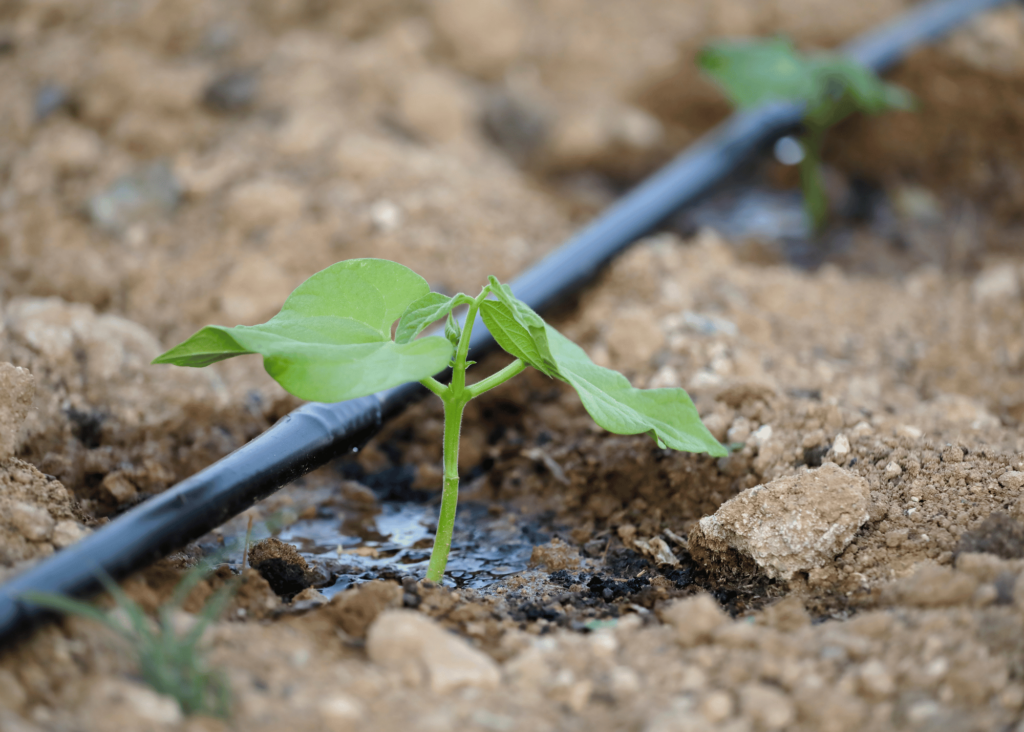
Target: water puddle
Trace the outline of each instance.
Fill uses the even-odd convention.
[[[384,502],[377,513],[355,517],[350,513],[323,507],[316,517],[296,521],[278,534],[279,539],[295,546],[311,566],[319,567],[329,579],[317,589],[329,597],[355,584],[373,579],[398,579],[405,576],[424,577],[428,566],[438,508],[430,503]],[[536,525],[520,526],[515,513],[494,513],[493,506],[466,502],[459,506],[451,553],[446,571],[445,584],[482,590],[497,580],[525,569],[537,539],[548,540],[536,530]]]

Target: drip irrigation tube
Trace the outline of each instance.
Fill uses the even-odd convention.
[[[43,612],[19,599],[28,590],[82,596],[99,590],[98,573],[120,578],[217,527],[288,482],[365,443],[390,418],[427,391],[418,384],[408,384],[366,397],[335,404],[310,403],[297,409],[254,440],[200,472],[120,516],[86,538],[0,586],[0,642],[8,642]],[[541,312],[578,289],[594,277],[611,258],[683,206],[689,204],[774,139],[799,125],[802,106],[790,103],[775,103],[735,114],[626,195],[582,231],[511,283],[516,295]],[[943,35],[978,12],[1003,4],[1007,0],[942,0],[919,6],[902,17],[854,40],[842,49],[848,56],[880,72],[917,46]],[[471,346],[478,355],[494,344],[489,334],[478,324]]]

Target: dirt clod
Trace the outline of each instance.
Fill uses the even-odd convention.
[[[990,553],[1005,559],[1024,559],[1024,525],[1002,512],[997,511],[992,513],[976,528],[961,535],[958,552],[981,552]]]
[[[387,610],[402,607],[406,596],[417,597],[408,592],[403,592],[402,588],[394,582],[386,581],[372,581],[347,590],[336,596],[324,611],[351,637],[361,639],[366,637],[367,630],[380,614]]]
[[[34,379],[27,369],[17,367],[9,363],[0,363],[0,463],[13,455],[19,446],[21,426],[34,398]]]
[[[675,601],[659,612],[662,620],[674,629],[677,642],[686,648],[708,640],[714,631],[730,620],[717,602],[709,595],[703,593],[692,597]]]
[[[425,684],[435,693],[445,694],[462,687],[496,688],[501,678],[500,670],[493,660],[471,646],[464,640],[444,630],[433,621],[417,613],[406,610],[389,610],[380,615],[370,628],[367,637],[367,652],[373,662],[396,673],[403,680],[414,685]]]
[[[556,537],[549,544],[538,545],[533,548],[530,560],[530,565],[546,568],[550,572],[555,572],[561,570],[570,570],[579,568],[581,560],[578,551]]]
[[[690,550],[695,559],[717,570],[723,566],[720,557],[730,549],[752,559],[769,577],[788,580],[797,572],[805,572],[821,566],[838,554],[851,542],[856,532],[868,519],[869,487],[865,479],[828,462],[820,468],[749,489],[727,502],[713,515],[702,519],[690,537]]]
[[[306,561],[297,551],[294,546],[272,537],[254,543],[249,550],[249,564],[266,579],[275,592],[287,601],[313,583],[312,573]]]

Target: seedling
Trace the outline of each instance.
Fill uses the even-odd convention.
[[[230,714],[230,692],[227,681],[221,673],[207,664],[200,641],[209,624],[220,616],[236,587],[237,581],[229,581],[208,600],[190,629],[181,634],[174,628],[173,615],[183,604],[191,591],[209,572],[210,564],[208,560],[187,572],[175,589],[172,598],[158,609],[158,622],[154,625],[143,609],[134,601],[106,574],[99,575],[100,580],[121,611],[128,624],[90,604],[58,594],[36,592],[26,593],[23,597],[26,601],[61,613],[72,614],[98,622],[110,628],[127,642],[134,656],[142,679],[156,691],[176,699],[185,714],[203,714],[225,718]]]
[[[857,111],[874,114],[890,110],[907,110],[913,108],[913,97],[904,89],[884,82],[871,70],[847,58],[833,54],[799,54],[787,39],[776,38],[770,40],[719,43],[706,48],[698,58],[699,66],[722,88],[736,108],[747,108],[771,101],[792,101],[804,103],[803,132],[800,138],[803,154],[799,169],[807,217],[814,230],[819,231],[826,221],[828,208],[821,172],[821,154],[824,136],[828,129]]]
[[[660,447],[721,456],[728,454],[701,422],[696,407],[683,389],[634,389],[623,375],[594,364],[581,349],[548,324],[493,276],[475,298],[462,293],[449,297],[432,291],[424,278],[400,264],[380,259],[355,259],[336,263],[306,280],[287,298],[280,312],[265,324],[233,327],[207,326],[153,362],[200,367],[241,354],[262,354],[267,372],[292,395],[311,401],[334,402],[363,396],[416,380],[440,398],[444,404],[443,483],[440,517],[426,579],[437,582],[442,578],[450,550],[458,495],[458,450],[463,411],[468,401],[508,381],[529,366],[574,387],[588,413],[601,427],[616,434],[649,434]],[[467,384],[468,351],[473,325],[479,313],[498,344],[516,359],[502,370],[473,384]],[[445,319],[444,335],[416,336],[439,319]],[[450,365],[453,373],[447,386],[433,377]],[[464,324],[454,317],[453,308],[468,306]]]

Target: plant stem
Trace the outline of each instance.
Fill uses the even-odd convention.
[[[466,388],[470,398],[474,398],[504,383],[520,373],[526,368],[526,364],[519,359],[515,359],[512,363],[494,374]]]
[[[435,538],[426,578],[433,582],[441,582],[450,551],[457,505],[459,484],[458,467],[459,439],[465,401],[452,399],[446,399],[444,403],[444,452],[443,456],[444,472],[441,506]]]
[[[801,138],[801,142],[804,148],[804,156],[799,167],[801,183],[804,199],[804,207],[814,235],[822,230],[826,221],[828,210],[828,203],[824,188],[824,183],[821,170],[821,151],[825,129],[815,126],[808,128]]]

